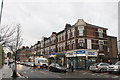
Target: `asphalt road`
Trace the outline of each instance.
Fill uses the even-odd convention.
[[[64,73],[52,72],[45,69],[41,70],[43,69],[38,69],[34,68],[21,65],[18,65],[17,70],[18,68],[18,72],[19,72],[24,76],[27,78],[120,78],[120,75],[105,73],[93,73],[89,71],[79,70],[80,71],[68,72]]]

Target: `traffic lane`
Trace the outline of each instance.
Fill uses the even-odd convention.
[[[93,73],[89,71],[83,71],[71,72],[67,73],[69,72],[65,73],[52,72],[44,69],[44,70],[39,69],[41,70],[37,69],[30,69],[32,70],[27,70],[22,72],[23,74],[29,78],[120,78],[119,76],[114,75],[107,73]]]
[[[115,74],[103,73],[93,73],[90,71],[81,71],[83,70],[71,72],[63,73],[52,72],[47,70],[47,72],[44,68],[43,70],[41,69],[34,68],[22,65],[17,65],[18,71],[25,75],[26,76],[32,78],[119,78],[120,76]]]
[[[62,78],[57,74],[53,75],[51,72],[44,70],[34,70],[30,69],[32,70],[25,70],[20,72],[27,78]]]

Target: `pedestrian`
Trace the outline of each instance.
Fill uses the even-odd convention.
[[[12,71],[16,70],[15,69],[15,63],[13,63],[12,66]]]
[[[73,66],[73,62],[71,62],[71,69],[72,73],[74,70]]]

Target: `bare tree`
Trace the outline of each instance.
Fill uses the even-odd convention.
[[[14,54],[15,58],[15,69],[14,69],[12,77],[18,77],[17,72],[17,63],[16,65],[17,54],[18,48],[19,50],[22,45],[21,31],[21,27],[19,23],[16,27],[17,27],[16,34],[16,38],[15,39],[17,40],[13,41],[13,42],[11,46],[11,49],[15,55]]]
[[[16,33],[16,27],[15,26],[11,27],[8,26],[8,25],[4,25],[6,26],[0,27],[0,44],[3,45],[7,45],[15,41],[16,39],[15,34],[16,36],[15,31]]]
[[[11,27],[7,25],[3,27],[0,27],[0,44],[5,47],[8,48],[13,52],[15,60],[15,69],[14,69],[12,77],[17,77],[18,76],[17,73],[16,65],[17,51],[22,45],[21,31],[21,25],[19,24],[15,24],[17,25],[11,26]]]

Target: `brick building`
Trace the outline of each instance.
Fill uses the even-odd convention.
[[[78,20],[74,25],[66,24],[64,30],[61,31],[57,33],[53,31],[50,37],[44,37],[40,42],[40,48],[38,50],[41,52],[38,54],[42,54],[47,58],[52,59],[50,58],[56,59],[52,61],[57,61],[59,63],[68,67],[71,63],[71,61],[74,65],[74,68],[86,68],[91,64],[93,63],[102,61],[107,62],[108,60],[109,59],[116,58],[117,56],[117,38],[115,37],[107,36],[107,30],[109,29],[101,27],[86,23],[83,19],[78,19]],[[113,44],[110,45],[111,41]],[[109,56],[112,55],[114,56]],[[109,58],[107,58],[108,56]]]

